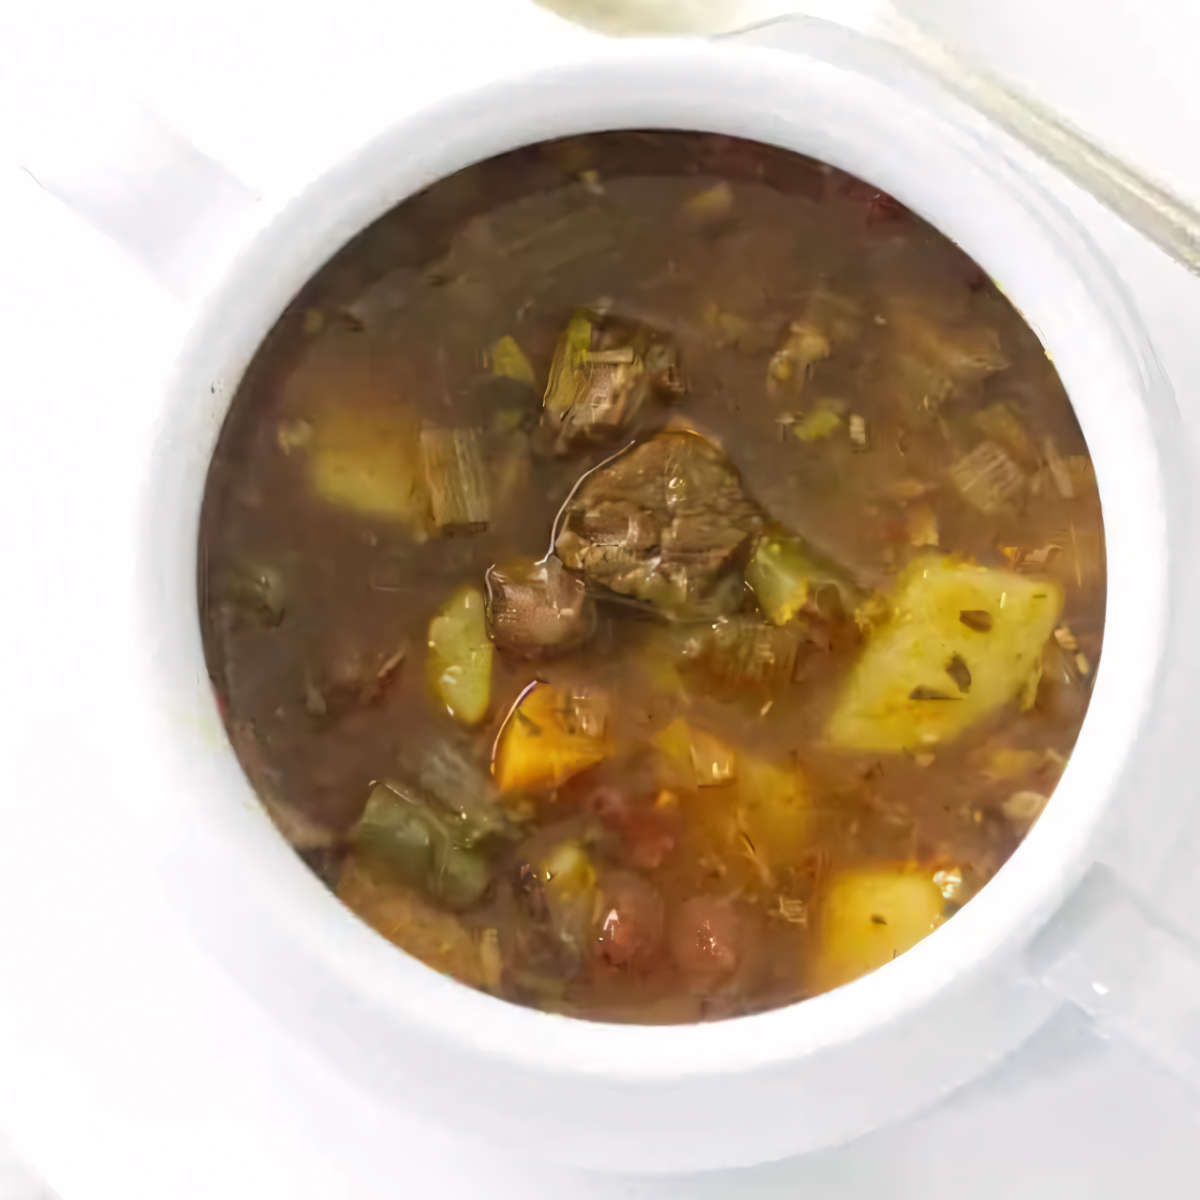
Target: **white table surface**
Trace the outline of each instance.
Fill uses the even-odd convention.
[[[0,1200],[154,1200],[379,1197],[427,1192],[445,1199],[569,1194],[576,1200],[881,1196],[937,1200],[1194,1194],[1200,1174],[1200,1115],[1175,1084],[1093,1035],[1081,1019],[1065,1011],[1005,1065],[922,1116],[837,1149],[749,1171],[667,1180],[601,1177],[510,1159],[400,1116],[371,1111],[273,1028],[194,946],[173,940],[162,915],[113,882],[138,870],[100,806],[75,805],[68,832],[51,826],[14,846],[0,831],[0,1127]],[[173,7],[123,0],[96,10],[43,6],[0,35],[0,250],[5,399],[0,445],[7,684],[0,752],[16,776],[0,812],[32,809],[88,786],[67,755],[51,769],[22,755],[32,723],[56,717],[20,709],[20,681],[29,672],[59,672],[65,686],[104,692],[70,635],[73,605],[102,602],[103,553],[68,560],[36,520],[36,489],[68,486],[74,464],[103,451],[104,409],[151,395],[184,319],[112,245],[82,225],[16,168],[22,114],[42,70],[82,63],[109,72],[258,186],[276,187],[364,135],[401,73],[410,88],[463,68],[466,44],[502,46],[508,0],[476,0],[426,12],[424,3],[300,6],[272,0],[191,0]],[[1191,0],[1144,13],[1134,0],[1059,1],[924,0],[913,5],[952,25],[990,61],[1186,190],[1200,196],[1194,57],[1200,18]],[[1200,377],[1200,285],[1067,186],[1058,190],[1112,258],[1138,300],[1185,409],[1192,410]],[[1181,911],[1200,902],[1200,844],[1178,849],[1169,900]],[[62,439],[31,462],[28,436],[50,410]],[[294,136],[265,139],[253,112]],[[393,1173],[376,1170],[381,1145],[392,1153]],[[36,941],[20,914],[39,912]],[[55,938],[52,971],[43,950]],[[36,868],[53,856],[55,875]]]

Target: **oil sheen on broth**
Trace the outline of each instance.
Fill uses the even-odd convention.
[[[825,165],[753,143],[690,133],[634,132],[589,136],[523,149],[469,168],[401,204],[338,253],[283,315],[244,376],[208,474],[199,552],[201,611],[208,665],[234,749],[280,831],[345,904],[397,946],[469,985],[548,1011],[609,1020],[684,1023],[792,1003],[879,967],[945,921],[990,879],[1034,821],[1064,768],[1085,712],[1103,633],[1105,570],[1100,504],[1086,445],[1044,348],[990,279],[955,246],[888,196]]]

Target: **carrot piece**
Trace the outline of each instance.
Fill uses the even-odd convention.
[[[500,791],[507,792],[557,787],[576,774],[599,762],[611,753],[611,743],[602,731],[588,730],[586,722],[575,722],[567,696],[550,684],[539,682],[527,690],[510,713],[497,739],[493,755],[492,772]]]

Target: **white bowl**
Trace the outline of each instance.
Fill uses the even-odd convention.
[[[1024,949],[1090,864],[1095,832],[1137,759],[1142,731],[1161,674],[1169,614],[1173,409],[1119,286],[1069,219],[986,143],[933,110],[862,42],[817,31],[805,54],[696,43],[573,43],[558,64],[468,92],[404,119],[296,195],[243,249],[193,327],[144,456],[135,659],[124,693],[132,698],[128,803],[156,857],[186,927],[283,1026],[362,1089],[526,1152],[612,1169],[683,1170],[756,1162],[844,1140],[929,1102],[994,1062],[1037,1027],[1053,1005],[1022,968]],[[821,158],[888,190],[963,246],[1004,289],[1051,351],[1092,451],[1104,507],[1109,557],[1108,616],[1093,700],[1069,766],[1044,815],[996,878],[955,918],[897,961],[834,992],[777,1011],[705,1025],[641,1028],[586,1022],[517,1007],[459,985],[396,950],[339,905],[286,846],[265,817],[225,740],[202,658],[196,603],[196,537],[205,470],[228,404],[258,343],[302,284],[349,238],[404,197],[471,162],[542,138],[621,127],[692,128],[754,138]]]

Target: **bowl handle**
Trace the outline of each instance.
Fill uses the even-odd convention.
[[[260,224],[265,207],[259,195],[137,103],[102,87],[79,86],[54,90],[46,104],[27,115],[19,154],[20,165],[38,184],[88,224],[117,243],[177,300],[185,304],[211,282],[226,263],[228,251]]]
[[[1140,898],[1132,893],[1107,865],[1096,864],[1030,947],[1027,963],[1032,975],[1052,993],[1087,1013],[1100,1035],[1120,1040],[1184,1084],[1194,1097],[1200,1100],[1200,943],[1173,927]]]

